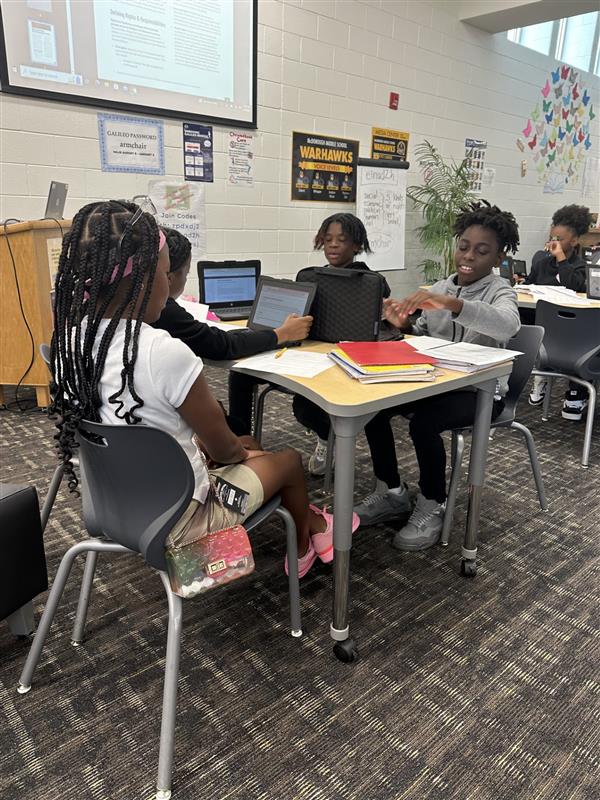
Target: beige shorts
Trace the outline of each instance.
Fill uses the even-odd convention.
[[[243,515],[231,509],[221,507],[215,500],[211,498],[210,519],[210,530],[214,531],[233,526],[244,521],[264,504],[264,493],[262,484],[254,471],[243,464],[235,464],[221,467],[210,471],[211,476],[219,476],[234,486],[248,493],[248,502],[246,511]],[[165,544],[170,547],[176,539],[180,545],[185,541],[185,528],[188,527],[194,515],[201,505],[198,500],[192,500],[182,516],[170,533]]]

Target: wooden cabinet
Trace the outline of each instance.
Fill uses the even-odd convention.
[[[63,233],[70,228],[71,220],[37,220],[0,226],[0,403],[4,403],[4,386],[20,384],[36,388],[37,405],[47,407],[50,402],[48,370],[39,353],[40,344],[50,342],[53,326],[51,296],[58,252],[60,248]]]

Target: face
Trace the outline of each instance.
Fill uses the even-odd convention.
[[[564,254],[568,258],[573,251],[578,242],[578,237],[569,227],[562,225],[552,226],[550,230],[550,239],[554,239],[559,241]]]
[[[478,225],[473,225],[466,229],[458,240],[455,255],[455,262],[459,285],[465,285],[470,284],[490,274],[493,268],[498,266],[504,254],[499,250],[496,236],[493,231]]]
[[[169,296],[174,299],[177,299],[184,291],[191,264],[191,254],[181,268],[175,271],[168,272],[169,290]]]
[[[169,284],[168,275],[170,266],[168,246],[165,244],[159,253],[156,270],[149,299],[146,308],[143,321],[147,323],[152,323],[158,320],[169,296]]]
[[[337,222],[332,222],[328,227],[324,239],[324,253],[327,260],[330,265],[336,267],[345,267],[352,263],[354,257],[361,249],[359,245],[354,244],[350,238],[343,232],[341,223]]]

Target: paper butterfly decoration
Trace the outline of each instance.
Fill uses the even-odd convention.
[[[566,131],[563,131],[562,128],[559,127],[558,132],[558,136],[560,141],[562,141],[564,138],[566,134]]]
[[[547,101],[542,101],[543,109],[544,113],[546,113],[550,110],[552,103],[551,99]]]
[[[528,143],[528,147],[532,150],[534,150],[537,144],[537,134],[534,134],[534,135],[533,139],[529,142]]]
[[[540,136],[541,136],[544,130],[544,126],[545,127],[543,122],[541,122],[536,125],[536,131],[539,137]]]
[[[547,80],[545,85],[544,86],[541,91],[542,95],[546,98],[550,92],[550,84],[548,80]]]
[[[547,123],[549,124],[552,122],[554,115],[552,111],[548,114],[544,115]]]
[[[584,95],[583,93],[582,101],[584,106],[588,106],[587,105],[590,99],[590,97],[587,92],[587,90],[584,90]]]
[[[562,85],[554,89],[555,96],[556,98],[560,98],[562,94]]]
[[[564,107],[567,108],[569,105],[571,96],[570,93],[564,96],[563,97],[562,102]]]
[[[552,82],[556,84],[559,80],[559,77],[560,71],[558,67],[555,71],[551,71]]]
[[[548,155],[548,160],[547,158],[548,164],[549,164],[553,163],[555,159],[556,155],[556,153],[555,151]]]
[[[590,105],[589,116],[590,121],[594,119],[596,116],[596,115],[593,111],[593,105]]]
[[[518,148],[521,152],[524,152],[525,146],[523,142],[520,138],[517,138],[516,140],[516,144]]]
[[[563,80],[567,78],[569,74],[570,67],[566,66],[562,66],[561,69],[561,77]]]
[[[523,135],[527,138],[529,137],[532,131],[532,127],[531,120],[528,119],[526,127],[522,130]]]
[[[579,98],[580,94],[581,93],[577,92],[577,84],[578,86],[577,82],[573,87],[572,91],[573,99],[575,100]]]
[[[540,110],[539,105],[536,105],[535,109],[531,112],[531,119],[535,121],[536,123],[539,119],[540,115]]]
[[[588,150],[592,147],[592,144],[590,139],[590,135],[588,134],[585,140],[584,145],[585,149]]]

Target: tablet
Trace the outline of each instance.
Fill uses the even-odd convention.
[[[592,265],[587,265],[587,297],[590,299],[600,300],[600,266]]]
[[[270,330],[280,327],[290,314],[301,316],[308,314],[316,291],[316,286],[311,283],[304,283],[283,279],[261,276],[258,283],[255,299],[248,320],[248,328],[252,330]]]

